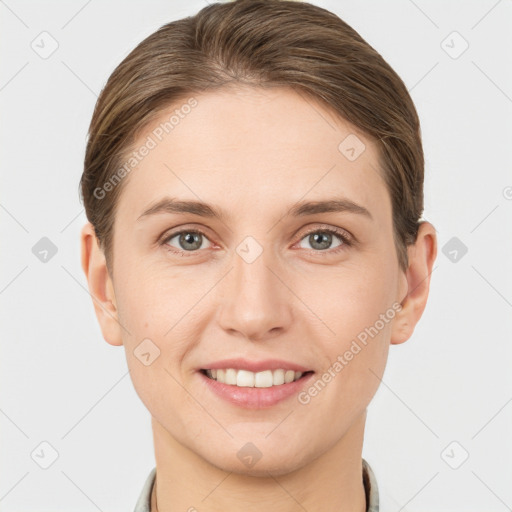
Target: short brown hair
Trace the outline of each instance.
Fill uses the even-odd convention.
[[[380,167],[391,198],[394,238],[400,267],[404,270],[408,267],[407,246],[415,241],[423,209],[424,160],[418,115],[404,83],[383,58],[353,29],[332,12],[308,3],[284,0],[236,0],[229,3],[219,3],[208,5],[195,15],[166,24],[141,42],[115,69],[98,98],[90,126],[80,189],[88,219],[92,224],[112,275],[112,242],[116,206],[127,177],[102,197],[98,197],[98,190],[113,177],[140,131],[164,109],[190,95],[230,85],[242,84],[257,87],[286,86],[320,101],[336,114],[351,123],[375,141],[379,150]]]

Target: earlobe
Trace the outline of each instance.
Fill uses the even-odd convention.
[[[109,344],[117,346],[122,345],[122,340],[115,295],[112,281],[107,269],[104,253],[100,247],[92,224],[88,222],[84,226],[81,231],[81,264],[87,280],[90,293],[97,318],[104,338]]]
[[[399,297],[402,307],[399,313],[395,316],[391,336],[391,344],[399,344],[405,342],[412,336],[415,327],[422,315],[427,303],[433,264],[437,255],[437,241],[435,229],[429,222],[424,221],[420,224],[415,244],[408,247],[409,265],[405,273],[405,278],[407,285],[407,291],[405,297]]]

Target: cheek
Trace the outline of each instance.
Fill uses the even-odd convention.
[[[163,425],[167,425],[178,436],[186,440],[186,433],[190,425],[200,425],[205,422],[201,415],[203,411],[190,393],[184,392],[184,388],[180,383],[184,378],[166,362],[167,356],[162,350],[161,356],[149,366],[143,366],[136,357],[132,357],[129,362],[130,376],[134,388],[138,396],[149,412]]]
[[[118,267],[120,273],[125,270],[119,289],[118,308],[119,317],[124,327],[122,334],[127,360],[135,385],[139,384],[148,388],[148,393],[155,393],[155,398],[159,397],[157,388],[150,390],[156,382],[168,382],[171,387],[177,386],[172,376],[181,382],[184,377],[178,373],[186,356],[195,346],[201,338],[201,329],[209,315],[200,299],[208,290],[210,281],[198,279],[181,269],[164,268],[160,265],[146,265],[132,261]],[[144,365],[151,360],[150,365]]]
[[[394,274],[392,269],[382,269],[382,263],[356,270],[355,268],[317,283],[322,291],[311,308],[323,322],[317,330],[324,367],[325,379],[336,383],[332,386],[328,384],[331,392],[324,395],[335,403],[342,401],[348,406],[353,401],[354,405],[370,400],[379,385],[378,377],[382,374],[387,358],[391,328],[396,311],[392,306],[394,298],[393,291]],[[337,390],[338,396],[330,395]],[[357,401],[350,398],[358,396]]]
[[[381,314],[385,314],[392,307],[394,296],[393,292],[396,287],[395,274],[392,268],[385,269],[382,263],[375,262],[375,265],[368,265],[358,268],[345,268],[339,272],[331,272],[323,278],[319,275],[315,280],[315,293],[310,292],[304,302],[312,304],[311,309],[316,312],[326,325],[326,339],[338,340],[341,345],[354,338],[362,331],[379,320]],[[329,341],[329,347],[334,345]]]
[[[120,258],[117,269],[119,277],[119,285],[116,290],[116,298],[118,298],[118,312],[123,319],[130,333],[138,335],[143,334],[163,338],[166,333],[187,311],[188,297],[192,300],[195,296],[194,289],[198,287],[197,279],[184,279],[182,274],[169,267],[147,263],[148,259]]]

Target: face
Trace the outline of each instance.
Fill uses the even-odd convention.
[[[227,471],[261,474],[270,469],[277,475],[305,465],[335,445],[360,420],[376,390],[386,362],[394,314],[407,289],[394,246],[391,201],[379,169],[375,143],[348,123],[337,119],[325,107],[289,89],[258,90],[249,88],[195,95],[197,102],[164,137],[159,129],[181,105],[173,105],[142,134],[134,147],[141,147],[151,137],[156,143],[126,178],[115,218],[113,249],[113,284],[122,340],[135,389],[155,420],[173,439],[212,464]],[[245,467],[237,454],[249,441],[264,455],[254,468]],[[228,383],[216,382],[200,371],[214,368],[222,379],[223,369],[240,367],[254,373],[227,371]],[[295,382],[282,384],[281,369],[290,371],[301,367],[303,375]],[[209,207],[183,208],[178,202],[206,203]],[[245,387],[257,372],[256,380],[265,387]],[[229,383],[239,378],[240,387]]]

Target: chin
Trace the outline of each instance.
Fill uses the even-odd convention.
[[[264,456],[250,467],[245,465],[237,458],[228,460],[224,460],[219,464],[213,464],[219,469],[242,476],[261,477],[267,478],[271,476],[277,477],[289,474],[299,469],[302,467],[299,460],[291,460],[283,456],[276,455],[278,456],[273,458],[273,460],[264,460]],[[304,465],[305,461],[301,461]]]
[[[259,442],[254,436],[255,442],[239,442],[240,438],[236,438],[230,443],[226,443],[206,453],[199,450],[196,453],[209,463],[223,471],[245,476],[264,477],[285,475],[294,472],[308,463],[312,455],[303,448],[298,449],[291,444],[286,444],[281,441],[274,443],[263,439]]]

